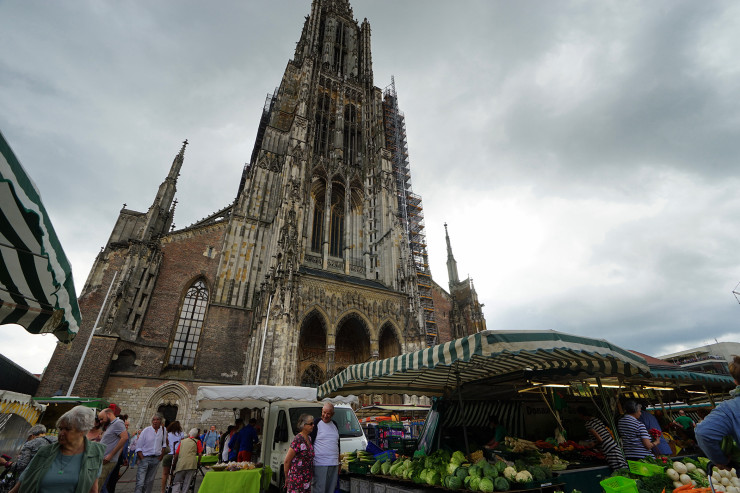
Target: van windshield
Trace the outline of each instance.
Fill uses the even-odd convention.
[[[351,408],[339,407],[335,407],[335,413],[332,419],[338,426],[340,438],[360,437],[364,435],[355,415]],[[289,408],[291,426],[295,435],[300,432],[297,426],[298,420],[302,414],[311,414],[317,423],[321,418],[321,413],[322,407],[318,406],[314,407],[305,407]]]

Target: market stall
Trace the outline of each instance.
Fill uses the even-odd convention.
[[[99,410],[109,407],[109,402],[102,398],[92,397],[74,397],[57,396],[53,397],[37,397],[33,399],[39,403],[46,406],[45,411],[39,422],[44,425],[50,430],[54,430],[58,419],[65,413],[74,407],[79,405]]]
[[[37,402],[29,395],[4,390],[0,390],[0,449],[4,453],[14,457],[28,437],[28,431],[33,425],[37,424],[46,407]]]
[[[519,472],[542,465],[550,471],[560,469],[559,479],[578,472],[590,471],[585,483],[596,484],[611,471],[597,461],[559,461],[558,451],[530,450],[528,445],[522,450],[516,450],[517,446],[525,443],[536,449],[534,440],[549,437],[556,443],[565,441],[565,430],[579,426],[567,404],[568,399],[583,402],[598,410],[600,417],[613,428],[617,394],[626,379],[649,377],[648,365],[643,358],[603,340],[586,338],[552,331],[486,331],[449,343],[393,358],[349,367],[319,387],[319,398],[338,392],[380,392],[430,396],[436,398],[420,440],[419,449],[428,455],[444,449],[461,451],[467,455],[481,450],[489,416],[497,415],[507,430],[508,436],[521,440],[506,450],[485,452],[487,461],[520,460]],[[562,451],[587,455],[569,444]],[[524,463],[534,457],[543,464]],[[549,482],[539,478],[539,486]]]
[[[206,473],[199,488],[199,493],[260,493],[260,491],[267,491],[269,485],[271,472],[269,468],[256,468],[252,469],[243,469],[235,471],[217,470],[212,470]]]
[[[397,448],[396,444],[408,448],[416,448],[418,436],[424,425],[426,415],[431,407],[427,405],[391,405],[375,404],[362,407],[356,413],[368,440],[382,449]]]

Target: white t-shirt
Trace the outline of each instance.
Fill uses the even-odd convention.
[[[333,423],[326,423],[322,420],[316,420],[317,424],[317,434],[316,441],[313,445],[315,455],[314,460],[314,464],[318,466],[337,466],[339,463],[339,451],[337,445],[339,440],[339,436],[337,428]]]

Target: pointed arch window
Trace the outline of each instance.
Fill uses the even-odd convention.
[[[360,126],[357,107],[353,104],[349,104],[345,106],[344,115],[343,146],[346,163],[352,165],[357,165],[359,161],[359,151],[361,144],[361,139]]]
[[[312,230],[311,251],[320,253],[322,251],[323,235],[324,211],[323,207],[324,207],[323,203],[316,202],[314,206],[314,210]]]
[[[344,204],[338,204],[331,207],[330,240],[330,255],[336,257],[343,257],[344,239],[344,212],[342,206]]]
[[[204,280],[197,280],[188,290],[183,302],[178,323],[169,358],[169,365],[189,368],[194,366],[196,353],[207,306],[209,293]]]

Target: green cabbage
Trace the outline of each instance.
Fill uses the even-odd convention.
[[[461,479],[455,476],[449,476],[447,479],[447,486],[448,488],[453,490],[457,490],[462,488],[463,483]]]
[[[489,478],[482,478],[480,481],[479,487],[479,491],[480,491],[484,493],[490,493],[494,491],[494,486],[493,481]]]
[[[509,489],[510,485],[508,481],[503,477],[497,477],[494,481],[494,486],[496,491],[505,491]]]
[[[473,491],[478,491],[481,480],[481,478],[477,477],[472,477],[469,484],[469,488]]]
[[[461,466],[456,469],[455,474],[456,476],[462,480],[463,480],[468,477],[469,477],[468,472],[468,468],[466,467]]]
[[[490,464],[486,464],[483,468],[483,474],[485,477],[494,478],[498,476],[498,472],[496,468],[492,465]]]
[[[452,455],[450,461],[458,466],[464,462],[465,462],[465,455],[460,451],[455,451]]]
[[[427,475],[426,479],[426,483],[430,486],[440,485],[440,476],[439,472],[435,471],[430,471]]]

